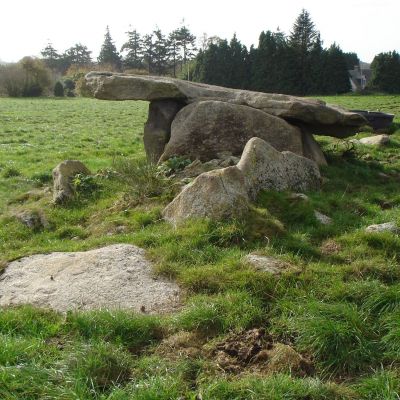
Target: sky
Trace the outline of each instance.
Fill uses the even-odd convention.
[[[400,51],[400,36],[399,32],[400,0],[240,0],[128,0],[68,0],[62,2],[58,0],[2,0],[0,19],[0,61],[15,62],[27,55],[40,57],[40,52],[49,41],[60,53],[77,43],[85,44],[92,52],[92,56],[97,57],[104,38],[105,28],[109,26],[111,35],[118,49],[126,40],[126,32],[134,27],[140,34],[150,33],[157,25],[165,34],[179,27],[183,19],[193,34],[199,37],[204,33],[230,39],[235,32],[240,41],[247,46],[257,45],[259,35],[262,30],[279,30],[289,33],[294,21],[304,7],[308,12],[320,33],[325,47],[336,41],[345,52],[355,51],[363,61],[370,62],[377,53],[395,50]]]

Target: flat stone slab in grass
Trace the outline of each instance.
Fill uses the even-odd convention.
[[[171,312],[179,306],[179,288],[175,283],[153,276],[151,263],[144,257],[144,250],[132,245],[124,244],[117,244],[98,249],[82,252],[40,254],[27,257],[9,263],[4,272],[0,277],[0,306],[30,304],[40,307],[50,308],[63,313],[69,310],[110,309],[131,309],[139,312],[158,313]]]

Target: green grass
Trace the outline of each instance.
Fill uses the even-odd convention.
[[[0,99],[0,270],[9,260],[35,253],[89,249],[112,243],[131,243],[145,248],[158,273],[175,279],[187,293],[184,309],[171,316],[156,317],[120,311],[73,312],[63,315],[30,307],[0,309],[0,399],[192,399],[201,394],[203,399],[375,399],[394,400],[400,397],[400,237],[391,233],[366,234],[364,228],[373,223],[395,221],[399,223],[400,139],[400,96],[359,96],[324,97],[329,102],[349,107],[396,113],[391,144],[385,148],[373,149],[363,146],[352,149],[346,142],[319,136],[329,162],[321,171],[326,180],[321,191],[308,193],[309,203],[291,199],[289,193],[262,192],[247,219],[220,222],[191,221],[175,230],[161,219],[161,212],[176,190],[169,180],[154,180],[154,171],[145,165],[142,135],[148,105],[143,102],[112,102],[83,99]],[[313,362],[316,372],[311,378],[277,374],[260,378],[248,371],[239,377],[223,373],[215,366],[207,352],[193,358],[157,354],[158,344],[166,337],[182,330],[197,334],[210,345],[230,332],[263,326],[275,340],[289,344]],[[51,170],[64,159],[79,159],[97,174],[93,181],[86,182],[78,199],[64,208],[51,206]],[[255,271],[242,261],[242,257],[252,251],[280,258],[294,267],[278,277]],[[21,224],[13,215],[26,210],[43,213],[48,223],[44,228],[33,231]],[[333,224],[321,226],[314,218],[315,209],[331,217]],[[118,180],[115,171],[126,178]]]

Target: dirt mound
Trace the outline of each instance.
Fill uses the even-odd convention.
[[[240,373],[246,371],[256,372],[264,374],[282,372],[291,373],[296,376],[306,376],[313,373],[313,368],[311,362],[295,351],[291,346],[281,343],[274,343],[272,337],[267,334],[264,329],[254,329],[231,335],[223,342],[216,344],[213,354],[215,361],[220,368],[229,373]]]
[[[153,276],[151,263],[144,257],[144,250],[132,245],[118,244],[86,252],[64,253],[60,252],[30,256],[10,263],[0,277],[0,306],[27,304],[54,309],[63,312],[76,309],[129,309],[149,313],[171,312],[179,306],[179,288],[175,283]]]

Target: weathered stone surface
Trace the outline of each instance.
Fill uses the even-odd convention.
[[[320,186],[321,178],[318,167],[315,162],[290,152],[279,152],[261,138],[251,138],[247,144],[238,165],[203,173],[183,189],[181,193],[164,209],[163,215],[165,219],[175,225],[189,218],[200,217],[207,217],[214,220],[219,220],[232,217],[240,217],[247,211],[249,198],[254,199],[261,189],[284,190],[317,190]]]
[[[383,146],[389,143],[390,141],[390,136],[385,134],[381,134],[383,135],[377,135],[360,139],[359,140],[360,143],[365,145],[378,146]]]
[[[232,89],[163,77],[144,76],[97,72],[92,72],[86,75],[86,87],[97,99],[118,100],[149,100],[176,99],[187,104],[201,100],[216,100],[247,106],[264,111],[268,114],[283,118],[293,122],[297,121],[307,125],[311,133],[316,133],[339,137],[347,137],[357,131],[359,127],[367,124],[366,119],[360,115],[335,106],[328,105],[323,101],[278,94],[261,93],[242,90]]]
[[[240,161],[239,157],[229,156],[221,159],[213,159],[209,161],[203,163],[197,159],[190,164],[184,168],[184,170],[178,173],[177,176],[179,178],[191,178],[196,177],[205,172],[208,172],[214,170],[236,165]]]
[[[175,116],[182,106],[180,103],[172,100],[155,100],[150,103],[149,108],[148,120],[147,121],[144,128],[144,145],[148,161],[157,162],[162,154],[166,145],[170,139],[171,129],[171,124]]]
[[[366,232],[373,233],[385,232],[398,233],[400,232],[399,228],[395,222],[386,222],[388,223],[377,224],[371,225],[366,228]]]
[[[57,165],[53,170],[53,199],[54,203],[59,204],[63,203],[73,198],[74,193],[71,184],[71,180],[76,174],[81,173],[86,175],[90,175],[91,173],[85,165],[81,162],[77,160],[66,160]]]
[[[300,155],[303,155],[302,135],[299,129],[290,125],[282,119],[269,115],[259,110],[244,106],[218,101],[200,101],[184,107],[176,116],[172,123],[170,140],[166,146],[160,161],[165,160],[173,156],[186,156],[192,159],[198,159],[205,161],[218,158],[219,153],[227,151],[236,156],[240,156],[248,140],[254,137],[258,137],[266,141],[279,151],[289,150]]]
[[[243,215],[248,209],[248,197],[243,176],[237,168],[234,166],[204,173],[197,177],[194,181],[187,185],[175,199],[164,209],[163,214],[164,218],[175,226],[187,219],[192,218],[209,218],[213,220],[222,220],[226,218],[239,217]]]
[[[244,257],[244,261],[254,267],[256,270],[270,273],[274,275],[278,275],[290,268],[289,264],[270,256],[264,256],[256,254],[249,254]]]
[[[319,144],[315,140],[311,133],[302,131],[303,147],[303,156],[312,160],[316,162],[320,167],[328,164]],[[289,148],[284,150],[290,150]]]
[[[0,306],[27,304],[48,308],[63,312],[79,309],[83,310],[104,308],[111,309],[131,309],[138,311],[153,313],[173,311],[179,304],[179,287],[174,283],[161,278],[154,278],[151,263],[145,259],[144,250],[132,245],[118,244],[84,252],[40,254],[27,257],[11,262],[0,277]]]
[[[270,189],[280,191],[288,190],[299,191],[303,191],[316,190],[320,188],[321,180],[320,172],[316,163],[308,159],[289,152],[279,152],[266,142],[259,138],[253,138],[247,143],[240,161],[237,166],[244,176],[246,187],[251,198],[255,198],[260,190],[265,189]]]
[[[42,211],[36,210],[27,210],[21,211],[15,214],[16,219],[33,231],[37,231],[42,229],[48,227],[49,224],[46,217]]]

